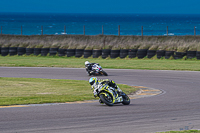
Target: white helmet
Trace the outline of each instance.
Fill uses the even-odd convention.
[[[89,62],[89,61],[85,61],[85,65],[91,64]]]

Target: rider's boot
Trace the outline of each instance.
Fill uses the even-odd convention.
[[[90,72],[88,71],[87,70],[88,76],[91,76]]]
[[[88,72],[88,76],[94,75],[94,72],[91,70],[86,71]]]
[[[90,75],[95,75],[95,73],[92,69],[90,72]]]

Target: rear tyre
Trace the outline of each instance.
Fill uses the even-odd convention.
[[[113,106],[114,105],[112,96],[108,93],[106,93],[107,95],[106,97],[104,94],[100,94],[100,100],[104,103],[109,106]]]
[[[124,93],[122,91],[122,96],[123,100],[122,104],[127,105],[131,104],[130,103],[130,100],[128,96]]]

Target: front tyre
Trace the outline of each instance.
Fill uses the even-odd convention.
[[[122,96],[123,100],[122,104],[127,105],[131,104],[130,103],[130,99],[126,94],[122,92]]]
[[[99,96],[102,102],[109,106],[113,106],[114,105],[112,96],[108,93],[107,92],[105,96],[105,94],[100,94],[100,96]],[[107,95],[107,96],[106,97],[106,95]]]
[[[108,76],[108,74],[104,71],[102,69],[102,72],[104,76]]]

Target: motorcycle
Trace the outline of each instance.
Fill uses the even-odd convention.
[[[102,68],[99,64],[94,64],[92,67],[92,71],[94,71],[94,75],[101,75],[108,76],[108,75]]]
[[[116,88],[111,87],[106,84],[104,85],[101,84],[96,87],[100,89],[95,89],[94,88],[93,93],[95,97],[99,97],[100,98],[99,101],[102,105],[104,103],[109,106],[113,106],[114,104],[121,103],[124,105],[128,105],[130,104],[130,100],[128,96],[123,92],[118,93],[115,89]]]

